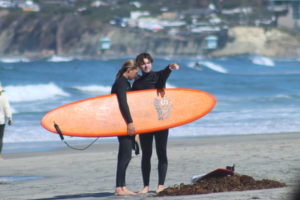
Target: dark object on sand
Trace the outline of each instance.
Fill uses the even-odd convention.
[[[265,179],[256,181],[255,179],[251,177],[246,175],[241,175],[235,174],[231,176],[227,176],[211,177],[199,180],[192,184],[188,184],[186,185],[182,183],[178,186],[169,187],[164,190],[157,195],[160,196],[167,196],[184,195],[203,194],[220,192],[235,191],[253,190],[277,188],[286,186],[286,184],[271,180]]]
[[[235,164],[232,165],[234,166],[226,166],[226,169],[229,170],[233,171],[234,173],[235,169]]]
[[[220,168],[212,171],[204,175],[200,176],[199,175],[192,177],[192,183],[196,183],[194,182],[199,181],[206,179],[214,177],[219,177],[230,176],[234,175],[235,165],[234,163],[233,166],[226,166],[226,169]]]
[[[234,175],[234,171],[227,169],[219,168],[200,177],[196,180],[197,182],[208,179],[213,178],[218,178],[227,176],[231,176]]]

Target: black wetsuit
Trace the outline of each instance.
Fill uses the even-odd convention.
[[[4,134],[5,124],[0,124],[0,155],[2,151],[3,141]]]
[[[134,140],[134,136],[119,136],[118,139],[119,143],[118,160],[117,168],[116,181],[116,187],[121,187],[126,186],[125,178],[126,176],[126,170],[132,156],[132,149]],[[127,79],[123,76],[120,76],[114,83],[112,87],[111,93],[116,93],[117,95],[118,100],[120,109],[127,124],[133,122],[131,116],[129,108],[127,102],[127,97],[126,92],[131,90],[131,86]]]
[[[158,170],[159,180],[158,185],[164,185],[166,175],[168,166],[167,151],[168,128],[167,130],[158,131],[144,134],[140,134],[140,140],[142,151],[142,171],[144,186],[149,186],[150,179],[151,163],[152,149],[153,137],[155,137],[156,148],[156,152],[158,157]],[[157,72],[152,71],[146,74],[144,74],[133,83],[133,90],[154,89],[162,89],[165,87],[166,81],[171,72],[168,66],[165,69]]]

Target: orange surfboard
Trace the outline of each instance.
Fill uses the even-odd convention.
[[[164,89],[165,93],[163,97],[157,93],[156,89],[127,92],[127,99],[134,125],[136,129],[136,134],[151,132],[179,126],[190,122],[200,118],[212,110],[217,100],[209,93],[199,90],[191,89],[173,88],[171,89]],[[127,125],[120,111],[116,94],[111,94],[82,100],[61,106],[49,112],[42,118],[41,123],[44,128],[52,132],[57,133],[54,124],[57,124],[63,135],[83,137],[106,137],[127,135]]]

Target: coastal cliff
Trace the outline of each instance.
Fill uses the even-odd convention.
[[[202,38],[195,36],[184,37],[180,36],[172,36],[162,33],[156,33],[134,28],[123,28],[101,23],[100,21],[88,21],[82,16],[74,14],[64,15],[56,15],[50,18],[47,16],[38,16],[33,13],[17,13],[12,15],[4,10],[0,12],[0,57],[11,57],[20,56],[32,58],[43,58],[55,55],[78,57],[120,56],[133,55],[146,51],[156,55],[167,56],[183,55],[190,56],[200,55],[215,56],[229,56],[241,54],[258,54],[273,57],[296,57],[299,52],[299,42],[296,37],[277,29],[264,30],[263,28],[253,27],[235,27],[228,30],[229,39],[224,48],[209,52],[202,49]],[[111,49],[104,51],[100,51],[100,38],[109,37],[111,41]]]
[[[228,32],[228,37],[232,39],[227,42],[225,48],[217,50],[211,54],[217,56],[227,56],[243,54],[257,54],[270,57],[288,58],[292,58],[300,56],[300,43],[298,38],[284,31],[275,28],[269,29],[264,29],[260,27],[232,27]]]

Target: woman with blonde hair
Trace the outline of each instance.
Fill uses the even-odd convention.
[[[131,86],[128,80],[134,79],[137,75],[139,71],[139,67],[136,64],[134,60],[127,60],[122,66],[122,67],[116,75],[116,79],[112,87],[111,94],[116,93],[120,109],[124,119],[127,125],[127,130],[128,136],[118,136],[119,145],[118,158],[116,178],[116,184],[115,195],[119,196],[128,195],[132,195],[137,194],[127,189],[125,181],[126,171],[128,165],[131,159],[132,149],[135,139],[134,133],[135,131],[135,127],[132,120],[129,107],[127,101],[127,97],[126,92],[131,90]]]

